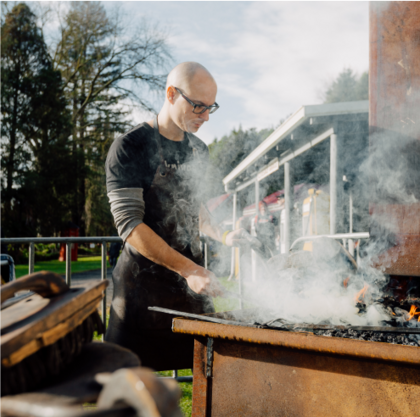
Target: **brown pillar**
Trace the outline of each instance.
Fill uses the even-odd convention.
[[[369,172],[371,179],[370,209],[371,219],[371,236],[389,241],[375,262],[385,268],[386,273],[395,275],[420,276],[420,2],[370,2],[370,67],[369,72],[370,106],[369,119],[370,131]]]

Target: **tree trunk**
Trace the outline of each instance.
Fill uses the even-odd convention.
[[[18,88],[16,88],[13,99],[12,120],[10,132],[10,143],[9,156],[7,162],[7,182],[5,199],[4,210],[4,218],[8,218],[10,214],[11,210],[12,189],[13,185],[13,181],[14,163],[16,147],[17,122],[18,100]],[[18,65],[17,71],[15,76],[19,77],[18,76],[20,69],[20,65]]]
[[[85,152],[85,148],[84,143],[86,134],[85,121],[85,110],[81,109],[79,116],[80,123],[79,132],[79,159],[79,172],[78,195],[79,196],[78,205],[79,230],[81,237],[86,235],[85,213],[86,193],[85,181],[86,183],[86,169]],[[83,78],[81,89],[81,95],[84,99],[85,95],[85,81]]]
[[[79,225],[78,212],[78,180],[79,176],[78,155],[78,150],[77,146],[78,138],[77,120],[74,118],[77,113],[77,84],[75,81],[73,88],[73,115],[72,119],[73,123],[72,146],[72,151],[73,165],[74,167],[72,175],[73,181],[73,192],[71,208],[71,212],[72,222],[77,225]]]

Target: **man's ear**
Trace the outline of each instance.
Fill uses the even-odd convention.
[[[172,104],[174,104],[175,97],[176,91],[174,87],[170,86],[169,85],[166,92],[168,101]]]

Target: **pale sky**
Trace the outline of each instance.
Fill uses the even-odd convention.
[[[217,102],[221,107],[196,134],[207,143],[228,133],[237,127],[262,129],[277,126],[280,120],[293,113],[302,105],[322,103],[321,92],[347,66],[360,73],[368,70],[368,2],[218,2],[194,1],[178,2],[122,1],[118,3],[132,24],[140,23],[143,17],[167,30],[170,49],[174,60],[173,65],[186,61],[197,61],[209,69],[218,83]],[[133,125],[145,121],[150,116],[136,110],[133,114]],[[113,10],[116,2],[104,2],[107,12]]]

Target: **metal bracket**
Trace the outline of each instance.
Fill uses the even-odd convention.
[[[207,340],[207,355],[206,374],[206,378],[211,378],[212,376],[212,372],[213,358],[214,354],[213,349],[214,339],[210,337]]]

